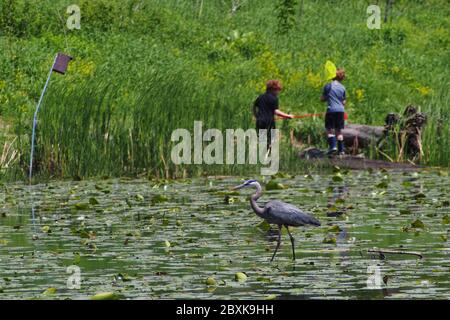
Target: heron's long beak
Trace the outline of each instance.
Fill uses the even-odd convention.
[[[238,190],[246,186],[245,184],[241,184],[241,185],[236,186],[231,189],[233,190]]]

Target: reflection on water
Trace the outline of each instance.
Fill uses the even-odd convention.
[[[328,198],[328,202],[327,206],[328,206],[327,216],[330,217],[337,217],[347,212],[347,208],[341,204],[344,204],[349,191],[349,189],[345,184],[343,185],[334,186],[330,185],[328,188],[332,190],[333,190],[329,197]]]
[[[9,184],[4,187],[4,197],[0,197],[0,298],[82,299],[103,291],[113,291],[133,299],[201,298],[209,299],[232,298],[264,298],[271,295],[287,299],[347,299],[450,298],[450,265],[448,241],[449,191],[449,178],[432,173],[351,172],[343,176],[343,181],[335,182],[330,175],[297,176],[293,179],[281,179],[288,189],[265,192],[259,202],[277,199],[291,203],[319,218],[323,226],[316,228],[294,228],[297,260],[293,262],[289,238],[284,230],[281,246],[273,263],[269,262],[276,244],[276,226],[268,230],[260,227],[261,219],[250,210],[247,193],[238,194],[227,191],[240,178],[212,179],[199,179],[160,183],[126,179],[72,182],[57,182],[29,187],[21,184]],[[406,255],[388,255],[384,260],[368,254],[367,250],[373,247],[424,253],[424,259]],[[67,267],[77,265],[81,272],[81,289],[69,289]],[[381,286],[377,289],[368,288],[369,270],[379,270]],[[245,282],[235,282],[235,272],[244,272],[248,277]],[[218,285],[210,288],[204,283],[207,277],[214,277]],[[56,288],[56,292],[43,293],[49,288]]]

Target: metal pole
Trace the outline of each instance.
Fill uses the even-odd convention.
[[[31,185],[32,173],[33,161],[33,157],[35,141],[35,131],[37,123],[37,115],[41,104],[45,93],[47,89],[52,73],[57,57],[57,55],[56,55],[53,62],[48,75],[44,88],[42,92],[35,111],[33,121],[32,135],[31,146],[30,160],[29,177],[29,182]]]
[[[33,237],[35,236],[37,232],[36,231],[36,221],[35,214],[34,201],[32,198],[32,223]]]

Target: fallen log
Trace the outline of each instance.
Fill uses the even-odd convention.
[[[355,149],[368,147],[371,143],[375,143],[384,136],[385,132],[385,126],[374,126],[358,124],[348,124],[342,131],[344,138],[344,142],[347,148]]]

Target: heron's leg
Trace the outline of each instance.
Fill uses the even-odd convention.
[[[282,225],[278,225],[278,236],[277,245],[274,253],[270,261],[272,262],[273,261],[276,254],[279,248],[281,240],[281,233]]]
[[[285,227],[286,228],[290,238],[292,247],[293,259],[294,260],[296,260],[295,253],[294,239],[289,230],[288,226],[286,224]]]

